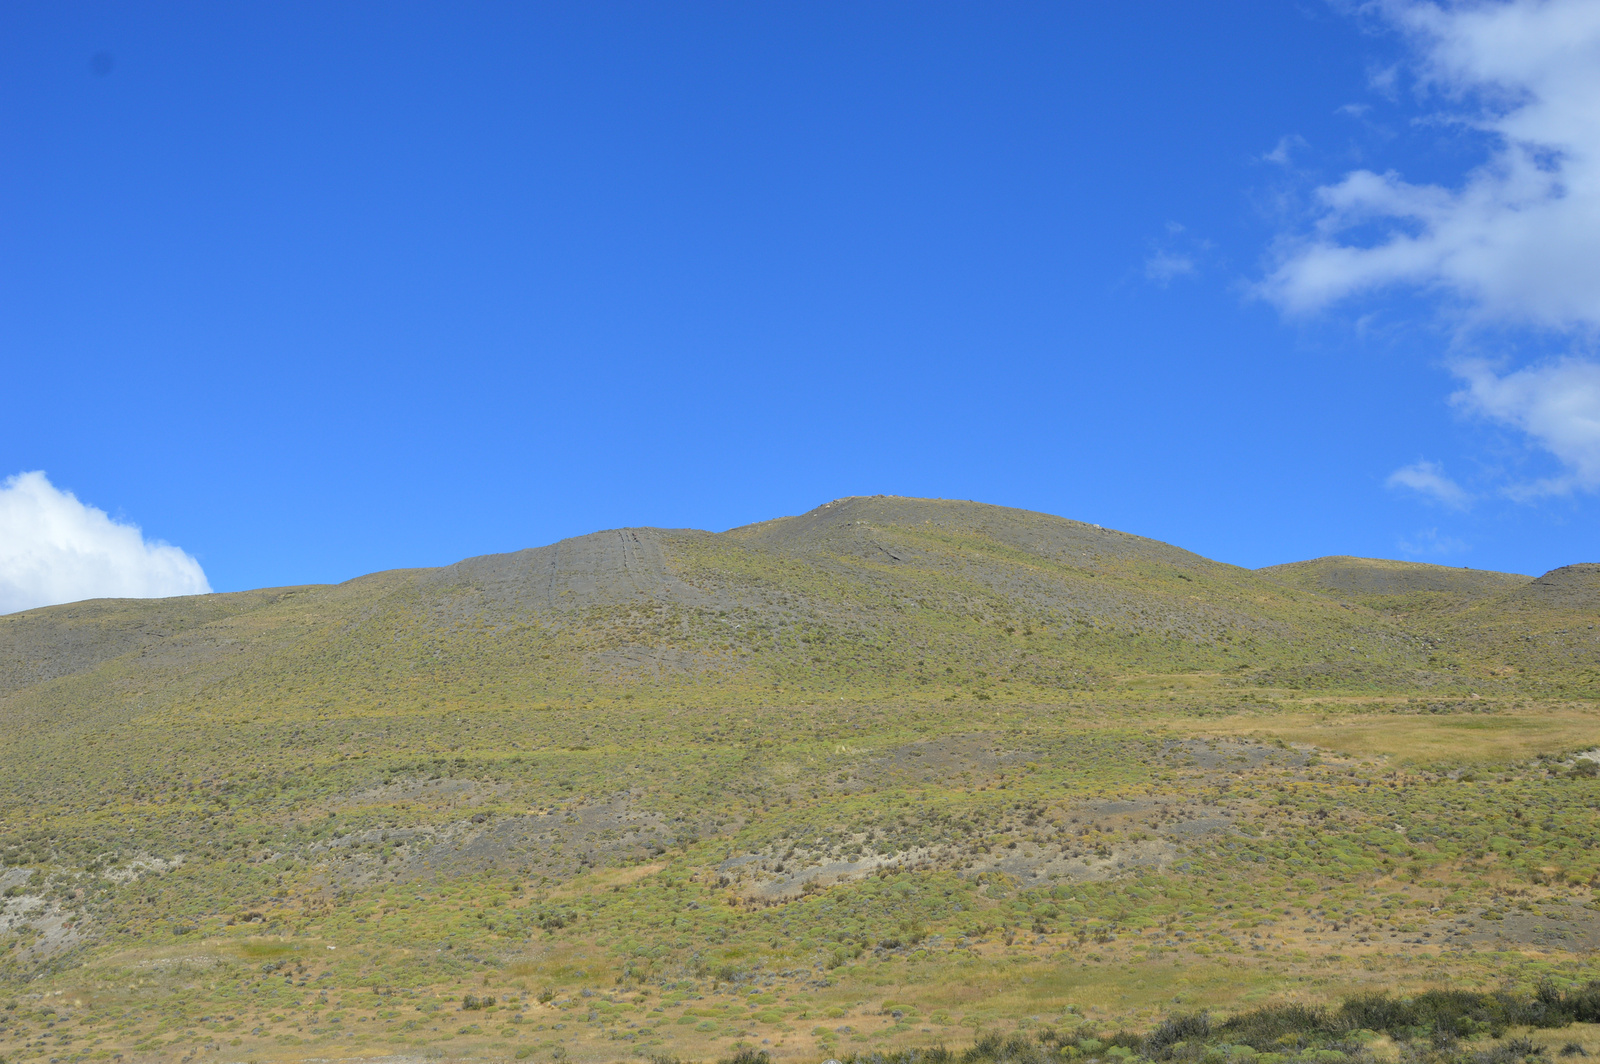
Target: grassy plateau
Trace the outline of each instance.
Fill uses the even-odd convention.
[[[628,528],[438,569],[383,572],[341,584],[158,600],[85,601],[0,618],[0,1061],[611,1060],[927,1064],[1166,1061],[1333,1064],[1365,1060],[1490,1063],[1600,1053],[1600,564],[1575,564],[1538,577],[1335,557],[1250,571],[1099,526],[973,503],[874,496],[725,533]]]

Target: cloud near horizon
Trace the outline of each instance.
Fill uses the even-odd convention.
[[[1471,548],[1470,544],[1456,538],[1440,534],[1436,527],[1421,530],[1412,536],[1401,537],[1396,544],[1404,554],[1421,557],[1433,557],[1453,555],[1468,552]]]
[[[212,590],[198,561],[178,547],[145,539],[137,526],[115,521],[103,511],[83,503],[71,493],[56,488],[42,471],[21,473],[0,481],[0,614],[92,598],[153,598],[206,593]]]
[[[1446,474],[1439,463],[1422,460],[1394,471],[1387,479],[1386,483],[1388,487],[1408,489],[1454,509],[1464,509],[1471,501],[1470,494]]]

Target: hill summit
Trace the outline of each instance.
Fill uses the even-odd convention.
[[[1325,559],[1251,571],[1207,559],[1168,544],[1049,515],[967,502],[860,496],[833,501],[804,514],[717,533],[646,528],[609,530],[514,553],[473,558],[441,569],[383,572],[341,584],[151,601],[101,601],[35,610],[0,619],[0,691],[17,690],[137,655],[145,664],[144,699],[181,702],[198,682],[238,690],[227,678],[293,670],[314,687],[324,675],[341,678],[323,698],[381,696],[399,679],[451,685],[450,670],[469,660],[505,698],[563,704],[594,698],[747,698],[1013,695],[1046,699],[1136,673],[1221,673],[1293,687],[1495,684],[1526,623],[1555,628],[1568,613],[1595,610],[1595,566],[1572,566],[1538,578],[1388,561]],[[1483,669],[1443,674],[1428,668],[1439,638],[1461,642]],[[1551,618],[1529,623],[1530,606],[1553,610]]]

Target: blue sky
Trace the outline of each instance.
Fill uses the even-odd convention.
[[[187,551],[216,590],[346,579],[376,569],[429,565],[627,524],[722,529],[861,493],[971,498],[1106,524],[1250,567],[1340,552],[1531,572],[1599,556],[1600,387],[1591,348],[1600,310],[1591,115],[1600,111],[1597,5],[1569,0],[1366,7],[1264,0],[1223,4],[9,4],[0,10],[0,476],[43,472],[0,491],[0,575],[53,594],[63,551],[21,549],[52,520],[92,546],[118,521]],[[109,556],[146,566],[150,546]]]

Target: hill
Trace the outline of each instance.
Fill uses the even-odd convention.
[[[747,1044],[787,1057],[932,1043],[1049,1014],[1057,1028],[1151,1023],[1175,1004],[1232,1006],[1289,984],[1331,992],[1534,974],[1554,950],[1577,966],[1600,930],[1590,899],[1596,813],[1584,750],[1593,745],[1600,565],[1575,565],[1533,578],[1342,557],[1248,571],[1140,537],[1060,518],[975,503],[870,497],[729,531],[620,529],[445,567],[374,574],[345,583],[164,600],[77,603],[0,617],[1,973],[17,997],[0,1056],[94,1051],[129,1056],[213,1052],[293,1059],[347,1050],[610,1059],[638,1052],[708,1056]]]
[[[1533,579],[1519,575],[1419,563],[1347,557],[1331,557],[1264,568],[1259,572],[1285,583],[1348,601],[1390,610],[1425,609],[1458,610],[1483,601],[1496,599],[1527,586]]]
[[[810,695],[965,697],[980,693],[1054,697],[1133,673],[1242,673],[1293,686],[1504,686],[1493,652],[1467,672],[1428,669],[1440,629],[1406,624],[1408,608],[1451,614],[1481,606],[1467,621],[1474,630],[1522,615],[1549,581],[1401,563],[1327,559],[1252,573],[1139,537],[1044,515],[962,502],[867,498],[841,500],[804,515],[720,533],[639,529],[604,532],[512,554],[475,558],[441,569],[377,574],[342,585],[140,602],[76,604],[0,618],[0,691],[83,673],[138,651],[146,703],[179,704],[208,683],[210,699],[238,696],[281,671],[294,674],[308,700],[381,701],[423,678],[447,694],[482,696],[485,682],[506,698],[568,704],[594,698],[765,699]],[[484,675],[470,682],[450,671],[470,663]],[[1536,678],[1545,684],[1567,677],[1559,670]]]

